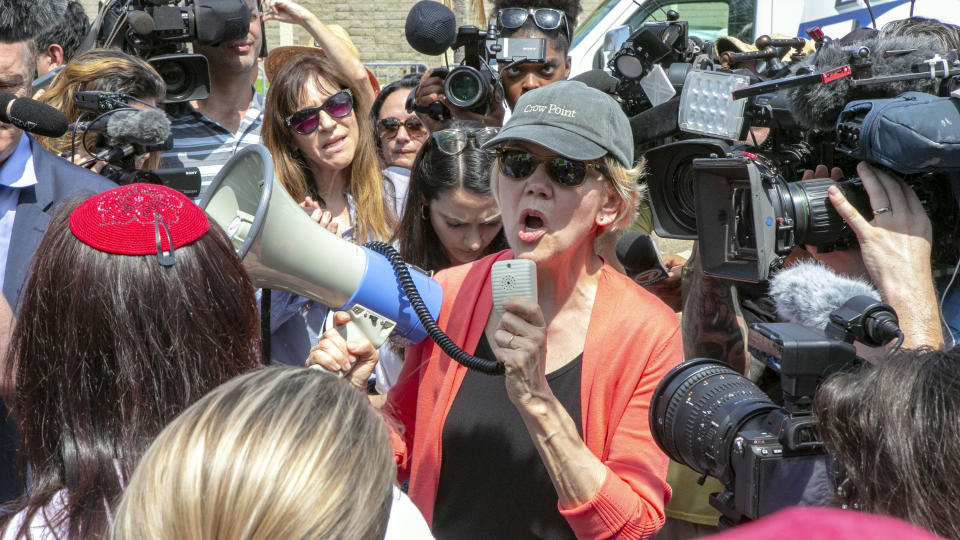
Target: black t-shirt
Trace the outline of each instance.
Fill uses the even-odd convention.
[[[445,540],[491,538],[515,539],[532,538],[575,538],[573,531],[557,509],[558,496],[543,463],[517,410],[508,398],[503,376],[492,376],[471,370],[466,374],[444,424],[442,435],[442,461],[434,512],[432,532],[436,538]],[[582,357],[581,353],[575,359],[546,377],[552,391],[574,421],[582,437],[580,388]],[[478,344],[475,357],[495,359],[485,335]]]

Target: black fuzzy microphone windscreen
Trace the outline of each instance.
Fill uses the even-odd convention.
[[[171,132],[171,123],[165,112],[159,109],[150,109],[144,110],[130,108],[132,109],[123,109],[111,114],[107,123],[107,134],[115,140],[126,143],[135,143],[147,145],[155,145],[163,143],[169,136]]]
[[[414,50],[423,54],[434,56],[442,54],[455,42],[457,32],[456,19],[452,11],[441,3],[431,0],[422,0],[413,6],[409,12],[405,22],[405,32],[406,40]]]
[[[0,0],[0,43],[14,43],[32,39],[41,33],[57,25],[64,16],[68,0]]]
[[[825,84],[817,84],[793,89],[790,96],[791,112],[800,127],[824,130],[833,130],[838,117],[846,104],[855,100],[868,99],[891,98],[908,91],[932,93],[936,92],[938,81],[929,79],[919,79],[853,87],[851,78],[847,77]],[[945,52],[936,39],[927,37],[883,37],[844,45],[834,42],[824,45],[818,53],[814,67],[819,72],[849,64],[858,49],[865,47],[869,49],[869,60],[872,64],[872,76],[876,77],[910,72],[913,64],[930,59],[939,52],[943,57]],[[913,51],[905,54],[895,54],[885,57],[884,53],[889,51]]]

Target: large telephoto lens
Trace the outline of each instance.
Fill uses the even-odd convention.
[[[444,81],[444,92],[446,97],[451,104],[462,109],[470,109],[477,108],[486,100],[488,92],[488,82],[478,70],[469,66],[459,66],[451,71]]]
[[[731,449],[738,432],[752,419],[759,418],[778,407],[754,384],[724,363],[717,360],[702,358],[686,362],[672,369],[659,384],[654,394],[650,410],[650,424],[654,439],[660,448],[672,459],[718,479],[726,485],[731,483],[733,475],[730,458]]]

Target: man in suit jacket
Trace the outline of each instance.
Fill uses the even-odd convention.
[[[4,298],[14,312],[27,275],[32,257],[49,222],[59,203],[84,194],[88,195],[115,187],[113,183],[98,175],[72,164],[45,150],[34,140],[11,124],[0,123],[0,266],[3,278],[2,289]],[[0,91],[13,93],[21,97],[31,95],[35,64],[35,48],[32,41],[5,42],[0,35]],[[23,486],[14,481],[14,459],[17,437],[6,411],[0,404],[0,503],[21,493]],[[8,396],[14,382],[0,377],[0,392]],[[9,335],[9,323],[0,329],[4,336]]]

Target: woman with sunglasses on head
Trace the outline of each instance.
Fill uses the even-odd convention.
[[[593,251],[596,236],[631,223],[640,194],[629,123],[614,99],[579,82],[567,80],[522,95],[513,115],[498,135],[483,146],[500,151],[492,185],[498,198],[508,250],[436,274],[445,294],[437,323],[466,352],[504,364],[503,379],[469,370],[449,358],[430,340],[409,348],[402,372],[384,408],[403,428],[394,440],[402,475],[410,477],[410,495],[440,538],[649,538],[662,526],[669,489],[665,481],[668,459],[654,444],[648,421],[650,398],[662,375],[682,360],[679,327],[675,314],[660,301],[608,265]],[[343,372],[354,385],[361,386],[379,357],[368,342],[345,343],[336,331],[327,332],[307,362]],[[494,262],[515,257],[535,261],[539,302],[517,298],[505,299],[503,316],[493,310],[490,270]],[[336,313],[338,325],[350,319],[347,313]]]
[[[431,272],[462,264],[466,264],[507,247],[502,228],[499,209],[490,188],[490,174],[495,155],[480,149],[481,145],[497,134],[498,128],[486,128],[480,123],[462,120],[450,120],[443,129],[432,133],[413,162],[410,187],[403,215],[393,239],[402,257],[407,263]],[[385,394],[396,381],[402,365],[402,357],[395,354],[382,355],[375,369],[377,393]]]
[[[298,48],[298,54],[284,58],[290,49],[279,48],[272,51],[265,64],[269,67],[281,64],[276,70],[266,97],[262,134],[264,143],[273,157],[276,177],[294,200],[299,202],[324,227],[348,240],[359,243],[390,238],[396,221],[392,192],[388,192],[380,168],[373,134],[366,124],[373,98],[369,76],[356,55],[328,55],[321,49]],[[276,291],[271,298],[271,358],[273,362],[300,366],[321,333],[329,327],[328,308],[297,295]]]

